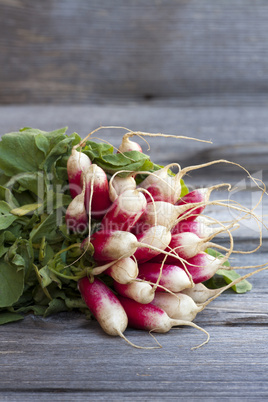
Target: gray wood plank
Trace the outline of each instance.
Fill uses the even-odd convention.
[[[192,351],[191,347],[196,345],[203,339],[203,335],[191,329],[175,329],[168,334],[156,335],[163,348],[154,350],[138,350],[131,347],[119,338],[111,338],[101,332],[96,323],[87,322],[82,318],[65,317],[61,320],[57,319],[42,320],[31,317],[28,318],[26,325],[14,324],[7,326],[1,340],[2,352],[8,352],[1,357],[2,374],[0,382],[2,391],[14,396],[14,388],[22,397],[24,392],[46,393],[59,392],[84,392],[92,392],[96,395],[127,396],[164,396],[167,391],[169,396],[192,397],[231,397],[234,392],[239,392],[239,396],[256,397],[267,396],[267,360],[266,353],[267,325],[257,327],[249,325],[245,328],[231,325],[227,327],[206,325],[206,329],[211,333],[211,341],[205,347]],[[154,343],[150,336],[140,331],[127,330],[126,334],[130,340],[144,346],[152,346]],[[17,340],[12,337],[15,331]]]
[[[267,170],[268,122],[267,106],[241,107],[167,107],[164,103],[156,105],[141,105],[136,102],[123,105],[115,105],[111,104],[99,105],[61,106],[50,105],[34,106],[0,106],[1,126],[1,134],[19,129],[26,126],[35,127],[47,130],[68,126],[68,133],[75,131],[84,136],[101,125],[106,126],[123,126],[133,130],[155,133],[161,133],[193,137],[203,140],[211,140],[212,144],[186,140],[171,141],[170,139],[158,138],[148,141],[151,145],[150,153],[154,159],[163,164],[172,161],[180,162],[184,166],[220,158],[230,159],[242,164],[249,170]],[[112,143],[118,147],[125,130],[115,129],[99,131],[96,135]],[[147,146],[141,139],[134,139],[141,144],[145,152],[147,152]],[[239,172],[239,169],[233,169],[232,173]]]
[[[200,104],[213,104],[217,94],[226,105],[229,101],[250,103],[255,102],[255,94],[260,94],[262,102],[267,102],[267,27],[268,5],[264,0],[218,0],[164,1],[153,0],[145,1],[139,0],[126,4],[123,0],[83,1],[75,2],[70,0],[60,1],[49,0],[42,4],[32,0],[0,0],[0,7],[0,88],[0,103],[50,102],[67,104],[94,101],[121,101],[132,99],[145,100],[178,98],[187,103],[190,97]]]

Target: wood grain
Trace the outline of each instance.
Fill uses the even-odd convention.
[[[268,3],[263,0],[217,0],[175,0],[150,0],[146,1],[138,0],[127,4],[122,0],[95,0],[74,2],[70,0],[48,0],[42,4],[33,0],[0,0],[0,103],[53,103],[122,102],[129,100],[150,101],[154,99],[178,99],[181,103],[212,104],[218,101],[225,104],[236,103],[253,104],[258,101],[267,102],[268,69],[267,34]]]
[[[83,137],[93,130],[100,126],[123,126],[135,131],[142,131],[154,133],[161,133],[194,137],[201,140],[211,140],[213,144],[208,144],[190,140],[181,140],[171,141],[160,137],[150,141],[152,157],[160,163],[166,163],[171,160],[186,166],[198,163],[206,162],[208,157],[215,159],[221,158],[230,159],[242,164],[253,173],[255,169],[267,171],[268,121],[267,106],[211,107],[188,107],[166,106],[165,102],[157,105],[144,105],[134,102],[129,104],[121,105],[110,104],[100,105],[93,104],[72,106],[50,105],[32,106],[14,105],[0,107],[0,113],[1,121],[0,134],[15,131],[24,126],[36,127],[47,131],[62,127],[68,126],[68,133],[77,132]],[[120,129],[100,130],[97,135],[119,147],[124,130]],[[136,138],[145,152],[149,153],[147,144],[138,138]],[[239,174],[239,169],[234,170]]]

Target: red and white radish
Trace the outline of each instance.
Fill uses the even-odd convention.
[[[158,294],[155,295],[155,304],[164,309],[170,317],[177,318],[181,318],[186,319],[186,317],[190,319],[192,314],[193,320],[197,313],[203,310],[213,301],[225,291],[230,288],[248,278],[264,270],[268,269],[267,265],[264,267],[256,270],[238,278],[234,280],[227,285],[223,287],[216,289],[210,289],[206,288],[203,284],[197,284],[194,288],[185,290],[179,294],[169,295],[167,296],[173,296],[171,301],[171,297],[166,297],[165,303],[167,304],[167,300],[170,299],[170,304],[177,304],[177,307],[174,306],[173,313],[170,311],[171,307],[165,307],[163,303],[164,303],[164,297],[162,301]],[[176,298],[181,301],[179,307],[177,301],[175,301],[175,297]],[[189,314],[187,316],[184,314]],[[172,300],[174,299],[174,303]]]
[[[203,305],[199,306],[195,303],[191,297],[185,294],[181,293],[176,293],[172,294],[170,293],[160,292],[155,294],[153,301],[151,303],[165,311],[169,317],[175,319],[179,319],[189,321],[193,321],[198,313],[204,309]]]
[[[70,231],[76,233],[81,233],[85,232],[88,226],[88,218],[84,203],[84,192],[81,193],[73,198],[66,211],[65,219],[67,226],[68,231]]]
[[[176,202],[176,205],[180,206],[183,205],[187,205],[191,206],[191,204],[198,203],[201,205],[195,208],[190,208],[183,212],[182,215],[185,215],[183,219],[191,221],[196,219],[204,210],[209,201],[212,191],[227,186],[230,190],[230,184],[226,183],[221,183],[221,184],[205,188],[202,188],[196,189],[192,191],[185,195]]]
[[[104,216],[111,204],[109,196],[108,180],[106,174],[103,169],[96,165],[97,164],[93,164],[85,171],[85,183],[86,187],[85,194],[85,205],[87,212],[91,214],[92,218],[96,219],[100,219]],[[91,206],[91,211],[89,211],[89,206],[91,195],[91,189],[93,189],[92,199]]]
[[[120,295],[134,300],[142,304],[147,304],[151,302],[154,298],[154,294],[155,294],[154,290],[150,284],[142,281],[134,281],[130,283],[126,284],[121,284],[115,281],[113,285],[116,292]]]
[[[94,248],[94,259],[97,261],[112,261],[117,260],[121,258],[126,258],[132,256],[138,248],[139,244],[137,240],[136,236],[129,232],[121,231],[116,231],[100,230],[100,231],[93,233],[91,237],[91,242]]]
[[[110,207],[103,218],[101,222],[101,230],[120,230],[127,231],[131,229],[144,212],[147,204],[145,196],[140,191],[136,190],[127,190],[120,194]]]
[[[149,229],[138,235],[137,234],[137,239],[140,245],[135,252],[134,255],[138,262],[141,263],[145,262],[149,260],[157,255],[161,253],[161,249],[163,252],[169,244],[171,239],[171,234],[169,230],[168,231],[166,227],[159,225],[155,226],[151,226]],[[167,252],[164,254],[168,254]],[[145,246],[148,245],[148,247]]]
[[[91,242],[94,248],[94,259],[97,261],[112,261],[133,256],[140,262],[144,262],[161,253],[168,255],[171,253],[164,251],[171,238],[170,232],[164,227],[160,226],[152,227],[138,239],[135,235],[129,232],[121,231],[109,231],[101,230],[92,234],[91,238]],[[86,247],[88,239],[81,243],[81,248]],[[178,256],[178,260],[181,261],[181,260]]]
[[[223,264],[226,260],[226,258],[216,258],[204,252],[201,252],[195,256],[187,261],[186,266],[187,270],[191,276],[193,281],[195,284],[206,281],[212,277],[216,273],[218,269],[223,268],[223,266]],[[225,267],[224,265],[224,269],[228,270],[233,269],[230,267]],[[182,268],[184,268],[183,266],[182,264]]]
[[[162,201],[169,202],[175,204],[178,200],[180,196],[181,192],[181,185],[180,178],[178,174],[173,176],[170,175],[169,172],[170,167],[179,165],[175,163],[172,163],[150,174],[140,183],[139,187],[146,189],[151,193],[155,201]],[[148,196],[147,201],[150,202],[150,198]]]
[[[204,251],[210,247],[217,247],[217,244],[210,242],[211,236],[205,239],[201,239],[193,233],[189,232],[183,232],[185,233],[172,234],[171,240],[169,244],[169,248],[165,250],[167,251],[171,249],[174,250],[177,255],[184,259],[188,259],[194,257],[199,253]],[[171,263],[176,263],[176,259],[172,256],[168,256],[166,262]],[[224,232],[224,229],[220,230]]]
[[[206,287],[203,283],[196,283],[194,287],[185,289],[184,288],[181,292],[191,297],[194,302],[197,303],[203,303],[207,301],[210,298],[218,294],[223,288],[225,289],[225,287],[221,288],[215,289],[210,289]]]
[[[114,174],[111,178],[109,182],[109,193],[110,199],[113,203],[117,198],[117,197],[125,191],[128,190],[135,190],[136,188],[136,182],[132,174],[129,175],[125,177],[120,177],[116,174]]]
[[[126,258],[123,258],[118,261],[115,263],[105,271],[105,273],[112,277],[115,281],[121,284],[127,284],[131,282],[137,278],[138,274],[138,266],[136,262],[130,257]]]
[[[188,211],[188,213],[185,217],[186,220],[192,220],[196,219],[196,217],[202,213],[206,206],[209,200],[210,194],[212,190],[209,188],[199,188],[201,189],[196,189],[190,192],[183,197],[178,200],[175,205],[181,206],[182,205],[190,205],[194,203],[200,203],[204,204],[196,208],[191,209],[189,208],[185,210],[186,211],[181,213],[183,214]]]
[[[78,288],[86,304],[104,331],[108,334],[114,336],[121,336],[127,327],[128,321],[125,311],[120,302],[112,290],[97,278],[91,283],[87,276],[78,281]]]
[[[228,185],[225,183],[207,188],[195,190],[189,193],[182,198],[174,204],[170,202],[160,201],[155,200],[154,204],[147,199],[148,204],[146,210],[138,224],[142,222],[147,223],[150,225],[155,225],[155,219],[157,220],[157,224],[162,225],[167,227],[176,226],[180,222],[184,220],[192,220],[196,219],[198,215],[202,212],[206,205],[216,205],[220,204],[216,201],[209,201],[210,194],[213,190]],[[176,220],[177,218],[180,218],[177,223]]]
[[[194,220],[182,220],[177,223],[171,230],[172,235],[185,232],[189,232],[193,233],[199,237],[199,238],[204,239],[209,236],[212,235],[218,231],[219,227],[213,227],[213,225],[212,221],[205,217],[201,215],[200,215]]]
[[[135,142],[129,140],[129,137],[136,136],[138,136],[142,138],[149,145],[147,141],[142,137],[146,136],[151,137],[173,138],[182,139],[193,140],[202,142],[211,143],[211,141],[202,140],[194,138],[183,136],[179,136],[160,133],[152,133],[137,131],[136,132],[129,130],[123,137],[121,146],[119,148],[120,151],[123,152],[134,150],[136,150],[142,152],[142,150],[140,146]],[[116,128],[125,128],[123,127],[113,127]]]
[[[177,223],[176,219],[187,211],[189,211],[189,207],[191,206],[193,207],[203,205],[203,203],[196,203],[184,205],[174,205],[171,203],[163,201],[156,201],[153,203],[148,202],[146,210],[138,222],[140,228],[142,224],[149,225],[154,226],[156,221],[158,225],[166,226],[168,228],[175,226]]]
[[[195,303],[202,305],[203,309],[211,302],[217,298],[221,294],[228,289],[248,278],[264,270],[267,270],[268,268],[264,263],[265,266],[254,271],[244,275],[234,280],[227,285],[220,288],[214,289],[208,289],[205,285],[201,283],[197,283],[193,288],[185,289],[181,292],[179,292],[189,296],[193,299]],[[243,267],[246,268],[248,267]],[[255,267],[250,267],[253,268]]]
[[[118,296],[118,297],[126,312],[128,319],[128,325],[133,328],[151,331],[159,333],[165,333],[169,331],[172,327],[177,326],[182,326],[184,325],[191,326],[204,332],[207,336],[207,340],[199,346],[203,345],[209,341],[209,335],[206,331],[195,324],[189,321],[173,319],[169,317],[165,311],[154,305],[150,303],[148,304],[142,304],[137,302],[133,300],[122,296]]]
[[[125,153],[123,152],[135,151],[142,152],[142,150],[141,146],[137,143],[133,141],[129,140],[129,136],[128,135],[124,135],[122,139],[122,141],[118,149],[120,150],[118,151]]]
[[[160,274],[161,274],[159,284],[163,287],[157,287],[156,291],[163,291],[163,288],[167,289],[172,292],[179,292],[183,290],[192,286],[192,282],[187,274],[184,269],[176,265],[162,264],[148,262],[143,264],[139,264],[139,273],[138,277],[153,284],[157,283]]]
[[[237,223],[233,223],[227,227],[223,226],[223,227],[214,232],[214,234],[205,238],[201,239],[193,233],[189,232],[185,232],[176,234],[172,234],[170,242],[168,248],[164,251],[172,250],[175,254],[175,256],[168,255],[166,259],[166,263],[176,263],[178,256],[184,259],[189,259],[204,251],[208,248],[219,248],[229,252],[233,252],[233,239],[229,229],[233,227]],[[229,249],[225,247],[219,245],[210,241],[218,234],[222,233],[226,232],[229,234],[231,245]],[[160,262],[162,261],[161,256],[156,256],[154,261]]]
[[[215,274],[218,269],[223,268],[222,264],[226,261],[226,257],[221,259],[212,256],[204,252],[200,252],[195,256],[187,260],[188,261],[183,260],[183,263],[179,263],[178,258],[173,259],[174,257],[167,256],[165,260],[165,264],[174,264],[174,263],[183,269],[191,276],[192,280],[195,284],[206,281],[211,278]],[[151,262],[161,262],[161,258],[157,256]],[[233,268],[229,267],[225,267],[224,265],[224,269],[228,269],[229,270]]]
[[[72,197],[73,198],[80,194],[83,186],[81,178],[83,172],[87,171],[90,166],[91,166],[91,162],[88,156],[82,152],[77,151],[74,147],[70,156],[67,162],[67,170],[68,178],[70,193]]]

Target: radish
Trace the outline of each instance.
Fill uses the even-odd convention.
[[[121,259],[115,263],[109,268],[105,271],[105,273],[112,277],[115,281],[121,284],[126,284],[131,282],[137,278],[138,274],[138,266],[137,264],[132,258],[128,257],[129,258],[125,258]]]
[[[155,201],[154,203],[147,201],[148,202],[146,210],[142,217],[139,221],[139,225],[142,222],[146,223],[150,225],[154,225],[156,220],[158,225],[162,225],[168,227],[177,225],[178,222],[188,219],[194,219],[198,216],[195,214],[193,215],[192,211],[197,211],[205,208],[206,205],[216,205],[220,204],[216,201],[209,202],[209,196],[214,189],[224,186],[226,186],[226,183],[222,184],[205,189],[200,189],[197,193],[202,199],[199,201],[188,203],[183,202],[179,204],[180,201],[173,205],[173,203],[164,201]],[[178,217],[180,217],[179,221],[175,222]]]
[[[69,185],[70,193],[73,199],[74,198],[79,194],[80,194],[82,190],[82,186],[81,179],[82,172],[84,172],[90,167],[91,163],[91,162],[87,155],[82,152],[77,151],[74,147],[70,156],[67,162],[67,170]]]
[[[197,303],[203,303],[220,292],[222,288],[214,289],[210,289],[206,287],[203,283],[199,283],[194,285],[194,287],[186,289],[183,289],[181,292],[191,297],[194,302]]]
[[[144,212],[147,204],[145,196],[141,192],[137,190],[127,190],[120,194],[110,207],[103,218],[101,222],[101,226],[102,230],[120,230],[127,231],[131,229]]]
[[[94,259],[97,261],[112,261],[133,256],[139,261],[144,262],[156,255],[160,253],[170,255],[171,253],[164,251],[171,238],[171,235],[166,228],[159,226],[151,228],[138,239],[135,235],[129,232],[121,231],[100,230],[92,234],[91,241],[94,248]],[[89,239],[85,239],[81,244],[81,248],[85,248]],[[179,262],[181,260],[178,256]]]
[[[174,205],[171,203],[163,201],[155,201],[154,203],[150,203],[148,202],[145,213],[143,214],[141,218],[138,222],[139,228],[144,224],[151,226],[155,225],[155,221],[159,225],[165,226],[168,228],[177,225],[177,218],[188,211],[190,206],[194,207],[197,206],[203,205],[203,203],[196,203],[184,205]],[[179,222],[182,220],[180,218]]]
[[[249,277],[263,270],[268,269],[265,267],[255,271],[238,278],[233,281],[227,285],[221,288],[213,290],[213,297],[206,301],[197,305],[195,301],[187,294],[181,293],[176,293],[172,294],[163,292],[155,294],[155,298],[152,302],[152,304],[162,309],[167,313],[170,318],[187,320],[191,321],[195,319],[196,315],[203,310],[223,292]]]
[[[108,286],[107,286],[97,278],[91,283],[87,277],[85,277],[78,281],[78,288],[86,304],[104,331],[108,334],[114,336],[120,335],[119,336],[123,337],[123,333],[127,327],[128,323],[127,316],[121,304],[116,296]]]
[[[148,262],[143,264],[139,264],[139,273],[138,277],[153,284],[157,283],[160,273],[161,273],[160,279],[159,284],[172,292],[179,292],[186,288],[190,288],[192,285],[191,281],[186,273],[184,269],[176,265],[163,264],[162,273],[161,268],[162,264]],[[163,288],[158,287],[156,290],[159,291],[163,291]]]
[[[214,228],[210,220],[201,215],[194,220],[182,220],[177,223],[172,229],[171,231],[172,235],[185,232],[189,232],[193,233],[199,237],[199,238],[204,239],[209,236],[215,233],[219,229],[218,227]]]
[[[178,175],[172,176],[169,173],[170,166],[179,165],[175,163],[172,163],[156,171],[149,175],[140,183],[139,187],[146,189],[151,193],[155,201],[162,201],[169,202],[173,204],[179,199],[181,192],[181,187],[180,178]],[[149,202],[149,198],[146,200]]]
[[[130,130],[123,136],[122,141],[122,143],[118,149],[122,152],[130,151],[134,150],[142,152],[142,150],[140,146],[135,142],[129,140],[129,137],[136,136],[138,136],[142,138],[149,145],[147,141],[142,137],[146,136],[153,137],[158,137],[173,138],[182,139],[193,140],[202,142],[211,143],[211,141],[202,140],[194,138],[183,136],[170,135],[166,134],[158,133],[150,133],[138,131],[135,132]],[[123,127],[115,127],[115,126],[112,128],[125,128]]]
[[[230,267],[223,267],[223,264],[226,260],[226,258],[219,259],[212,256],[204,252],[200,252],[199,254],[188,260],[186,264],[185,264],[188,271],[192,277],[192,279],[195,284],[206,281],[211,278],[215,274],[218,269],[223,268],[229,270],[233,269]]]
[[[231,227],[223,228],[217,230],[214,234],[205,238],[201,239],[193,233],[189,232],[185,232],[176,234],[172,234],[171,239],[169,246],[166,250],[167,251],[171,249],[175,252],[177,256],[179,256],[184,259],[188,259],[193,257],[210,247],[222,248],[222,247],[210,241],[212,238],[218,234],[228,230]],[[165,262],[172,263],[176,263],[177,259],[176,257],[168,256]],[[161,256],[155,256],[155,261],[162,261]]]
[[[266,265],[264,267],[257,270],[244,275],[236,279],[227,285],[220,288],[215,289],[211,289],[207,288],[204,284],[200,283],[196,284],[193,288],[185,289],[180,292],[189,296],[193,299],[195,303],[201,304],[205,307],[218,296],[226,290],[242,281],[242,280],[246,279],[255,274],[264,270],[268,269]],[[255,267],[250,267],[253,268]]]
[[[174,326],[188,325],[205,332],[207,336],[207,340],[199,346],[206,344],[209,340],[209,335],[206,331],[195,324],[189,321],[173,319],[169,317],[165,311],[154,305],[150,303],[148,304],[142,304],[137,302],[133,300],[122,296],[117,296],[126,312],[128,319],[128,325],[134,328],[156,332],[161,333],[166,333]]]
[[[84,192],[81,193],[73,198],[66,211],[65,220],[67,225],[67,229],[72,232],[77,233],[84,233],[88,226],[88,218],[84,203]]]
[[[203,305],[199,306],[195,303],[191,297],[185,294],[181,293],[176,293],[172,294],[170,293],[160,292],[155,294],[154,301],[153,299],[152,304],[160,308],[166,312],[169,317],[175,319],[179,319],[189,321],[193,321],[198,313],[204,309]]]
[[[209,199],[210,194],[212,190],[211,188],[202,188],[191,191],[183,197],[178,200],[175,205],[185,205],[189,204],[190,205],[193,203],[202,203],[204,204],[196,208],[191,209],[187,209],[186,211],[191,212],[186,215],[185,219],[188,220],[193,220],[199,215],[203,212]]]
[[[128,136],[124,135],[122,139],[122,141],[119,147],[119,151],[125,153],[123,152],[134,151],[142,152],[142,150],[141,146],[137,143],[133,141],[129,140]]]
[[[109,185],[109,193],[110,199],[113,203],[115,201],[117,197],[125,191],[128,190],[132,190],[136,189],[136,182],[132,174],[126,177],[119,177],[117,174],[118,172],[114,174],[110,180]]]
[[[222,183],[217,185],[205,188],[202,188],[196,189],[190,192],[181,198],[176,202],[176,205],[180,206],[181,205],[187,205],[191,206],[191,204],[196,203],[202,203],[199,207],[191,209],[189,209],[182,213],[182,215],[185,214],[185,220],[190,220],[190,221],[194,220],[203,212],[205,208],[208,203],[210,196],[213,190],[223,187],[227,186],[230,191],[230,184],[226,183]]]
[[[193,170],[212,165],[214,163],[218,163],[222,162],[229,163],[236,165],[235,163],[230,162],[223,160],[216,161],[200,165],[192,166],[181,169],[177,163],[172,163],[150,174],[140,183],[140,187],[147,189],[152,195],[155,201],[162,201],[169,202],[172,204],[178,203],[181,192],[181,180],[185,174]],[[227,185],[230,189],[230,184],[225,183],[213,187],[207,190],[209,192],[203,191],[197,192],[191,195],[194,201],[196,195],[197,199],[199,197],[207,199],[210,195],[211,191],[215,188]],[[176,175],[170,176],[169,171],[170,167],[175,165],[179,167],[179,171]],[[206,202],[202,201],[202,204],[206,204]],[[190,201],[191,196],[187,197]]]
[[[96,165],[97,164],[93,164],[85,171],[85,183],[86,187],[85,194],[85,205],[87,212],[91,212],[92,217],[95,219],[100,219],[104,216],[111,204],[109,196],[108,180],[106,174],[103,169]],[[93,186],[93,190],[91,206],[91,211],[89,211],[89,205],[91,194],[91,189]]]
[[[204,252],[200,252],[195,256],[181,263],[177,259],[173,261],[173,257],[167,257],[165,261],[166,264],[174,264],[174,261],[177,261],[176,264],[187,272],[191,276],[192,280],[195,284],[205,281],[209,279],[215,274],[218,269],[222,268],[230,270],[233,268],[222,266],[225,261],[226,261],[227,257],[220,259],[212,256]],[[156,256],[151,262],[158,262],[158,263],[162,260]]]
[[[146,282],[140,281],[134,281],[130,283],[126,284],[121,284],[115,281],[114,282],[114,288],[115,290],[119,295],[127,297],[132,299],[142,304],[147,304],[151,302],[154,298],[154,294],[155,294],[154,290],[150,284]]]
[[[109,262],[103,265],[99,265],[93,268],[90,272],[93,276],[98,275],[104,272],[108,275],[112,277],[113,279],[119,283],[126,284],[131,282],[137,278],[138,274],[138,267],[136,261],[129,257],[125,258],[121,258],[117,260]],[[87,240],[83,242],[83,246],[85,249],[85,245]]]
[[[136,236],[129,232],[121,231],[117,231],[101,230],[93,234],[91,238],[91,242],[94,248],[94,259],[97,261],[111,261],[129,257],[133,255],[137,249],[139,245]]]
[[[171,239],[171,233],[163,226],[159,225],[150,227],[147,231],[145,231],[141,234],[137,235],[137,239],[140,243],[142,245],[138,247],[134,254],[134,255],[138,262],[142,263],[147,261],[164,251],[169,244]],[[148,247],[144,246],[148,244]],[[165,254],[170,254],[166,252]]]

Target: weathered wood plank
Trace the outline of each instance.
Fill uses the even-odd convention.
[[[127,5],[123,0],[83,1],[75,2],[70,0],[60,1],[49,0],[41,4],[32,0],[0,0],[0,103],[50,102],[67,104],[94,101],[137,99],[142,100],[178,98],[185,102],[194,96],[198,104],[208,103],[213,105],[216,93],[226,105],[229,101],[251,103],[256,101],[255,94],[260,94],[263,104],[267,99],[267,30],[268,4],[263,0],[217,0],[165,1],[151,0],[146,2],[139,0]]]
[[[250,326],[246,328],[233,326],[221,326],[205,327],[211,334],[211,341],[206,347],[191,351],[191,347],[197,345],[203,338],[202,334],[197,333],[192,329],[173,330],[167,335],[156,335],[163,348],[159,350],[138,350],[129,346],[121,339],[108,337],[100,331],[96,323],[86,322],[81,318],[74,320],[65,316],[63,320],[41,320],[29,317],[26,325],[13,324],[5,327],[6,331],[1,343],[2,351],[8,352],[1,357],[2,374],[0,382],[2,391],[14,397],[14,388],[20,396],[25,392],[44,393],[63,392],[67,395],[75,392],[91,392],[95,395],[104,396],[141,396],[165,395],[166,390],[170,396],[194,396],[197,392],[199,397],[229,397],[235,392],[239,392],[240,396],[254,397],[267,395],[267,365],[266,350],[267,326],[260,327]],[[126,334],[130,340],[144,346],[153,346],[153,341],[150,336],[138,331],[127,330]],[[11,343],[14,331],[16,335],[16,342]],[[9,339],[8,344],[3,347],[5,339]]]
[[[75,131],[84,136],[101,125],[123,126],[133,130],[180,135],[206,140],[211,140],[214,144],[207,144],[194,141],[182,140],[171,141],[170,139],[159,138],[149,141],[151,145],[150,155],[160,163],[167,163],[171,161],[178,161],[184,166],[192,164],[207,162],[207,160],[222,158],[229,159],[241,164],[251,171],[267,170],[268,124],[267,106],[241,107],[167,107],[164,103],[155,106],[151,105],[147,106],[132,103],[125,105],[108,105],[60,106],[51,105],[41,106],[0,106],[1,126],[1,134],[12,131],[16,131],[20,128],[26,126],[36,127],[45,130],[50,130],[60,127],[69,126],[69,133]],[[125,130],[112,129],[99,131],[96,135],[111,142],[118,147]],[[148,147],[141,139],[136,139],[142,146],[146,153]],[[240,171],[236,168],[232,170],[232,174]]]

